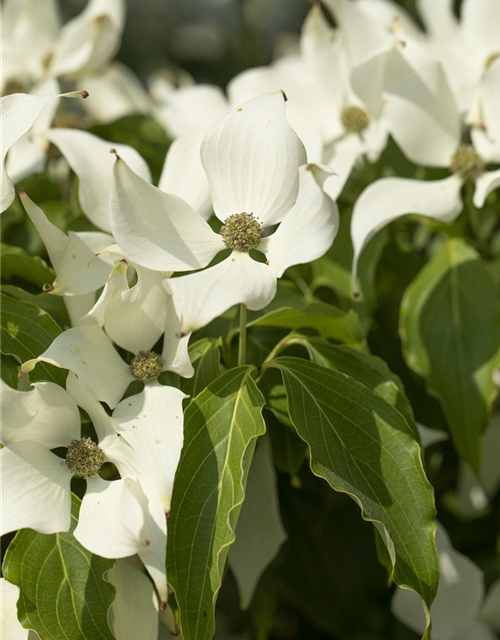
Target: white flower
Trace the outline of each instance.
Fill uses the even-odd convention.
[[[56,280],[46,288],[48,293],[63,296],[72,324],[77,324],[81,317],[91,309],[95,301],[95,291],[105,284],[114,264],[118,260],[117,256],[104,254],[95,259],[96,252],[113,243],[113,238],[107,234],[96,232],[76,232],[70,231],[67,235],[52,223],[48,219],[42,210],[34,204],[24,191],[20,191],[21,202],[42,239],[56,274]]]
[[[77,91],[68,93],[55,95],[43,95],[16,93],[0,98],[1,134],[1,160],[2,164],[1,189],[1,201],[0,212],[6,211],[14,199],[15,193],[13,184],[6,170],[5,164],[7,153],[35,124],[43,116],[51,114],[45,110],[57,103],[60,97],[74,98],[79,97],[86,98],[89,94],[85,91]]]
[[[431,607],[432,633],[433,640],[495,640],[496,636],[494,630],[500,631],[500,581],[493,585],[485,602],[483,574],[477,565],[454,549],[445,530],[438,525],[436,541],[439,556],[440,580],[437,595]],[[414,592],[397,588],[393,598],[391,608],[394,615],[407,626],[417,633],[423,633],[426,625],[424,613],[420,599]]]
[[[165,566],[166,528],[164,510],[156,492],[152,489],[149,475],[141,470],[146,466],[138,454],[113,429],[110,418],[99,403],[86,392],[73,374],[68,374],[67,391],[51,382],[35,383],[29,391],[14,390],[2,381],[3,410],[2,443],[4,447],[0,452],[2,464],[2,534],[22,528],[30,528],[46,534],[69,530],[71,513],[71,477],[76,476],[86,478],[87,490],[82,501],[78,525],[74,533],[76,539],[93,553],[110,558],[126,557],[138,553],[156,584],[162,601],[166,601],[167,593]],[[98,443],[81,436],[80,419],[77,403],[89,414],[96,431]],[[102,479],[98,474],[104,462],[113,462],[122,478],[112,482]],[[60,447],[67,448],[66,458],[62,459],[51,451]]]
[[[460,20],[456,19],[451,2],[428,0],[419,0],[418,7],[429,35],[429,47],[433,55],[442,62],[459,104],[461,112],[465,112],[474,107],[475,95],[485,71],[491,63],[500,53],[500,6],[497,0],[466,0],[462,3]]]
[[[474,207],[481,208],[489,194],[500,185],[500,170],[486,171],[486,164],[500,162],[500,138],[495,138],[497,131],[493,126],[483,130],[475,128],[471,130],[472,145],[460,145],[460,135],[452,136],[446,144],[442,146],[441,153],[446,162],[428,163],[432,166],[447,167],[453,175],[447,178],[430,182],[400,178],[383,178],[373,183],[366,188],[355,203],[351,224],[351,233],[354,249],[353,271],[356,272],[359,256],[371,237],[386,225],[405,214],[416,213],[444,222],[453,221],[462,211],[461,189],[465,182],[470,181],[475,183],[473,201]],[[493,107],[489,101],[495,98],[495,92],[484,93],[483,102],[491,111]],[[422,138],[430,135],[426,130],[412,129],[412,136]],[[451,105],[442,105],[449,110]]]
[[[173,296],[177,312],[181,320],[181,331],[183,335],[203,326],[235,304],[242,303],[252,310],[262,309],[274,298],[277,280],[289,266],[314,260],[324,254],[331,245],[338,228],[337,206],[323,193],[322,184],[328,173],[318,166],[303,166],[305,154],[302,144],[286,121],[284,95],[280,92],[257,97],[232,112],[206,134],[202,147],[202,161],[210,184],[215,214],[225,224],[220,234],[215,233],[197,212],[177,196],[163,193],[134,174],[120,158],[115,165],[115,190],[112,199],[112,231],[124,254],[139,265],[158,271],[190,271],[205,268],[219,252],[227,248],[233,249],[230,256],[213,267],[195,274],[165,280],[165,287]],[[268,264],[254,260],[249,252],[253,248],[265,254]],[[271,236],[262,237],[262,230],[282,222]]]

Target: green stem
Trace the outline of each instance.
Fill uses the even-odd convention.
[[[246,333],[247,329],[247,309],[245,305],[241,303],[240,308],[240,323],[239,338],[238,361],[238,366],[246,364],[246,341],[247,337]]]

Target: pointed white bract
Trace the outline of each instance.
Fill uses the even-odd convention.
[[[114,149],[128,163],[132,170],[146,180],[151,181],[150,171],[146,163],[135,149],[128,146],[105,141],[87,132],[73,129],[60,129],[56,128],[47,132],[46,137],[51,142],[59,149],[79,179],[79,198],[81,206],[85,214],[94,225],[105,231],[111,231],[109,216],[109,200],[112,188],[112,176],[114,157],[110,150]]]
[[[437,640],[464,640],[468,637],[489,640],[494,638],[493,630],[489,624],[481,621],[481,612],[484,601],[484,579],[482,571],[471,560],[454,549],[444,528],[440,525],[437,531],[436,542],[439,555],[440,573],[440,581],[436,598],[431,607],[432,627],[433,638]],[[411,591],[397,588],[391,606],[393,614],[408,627],[417,633],[423,633],[426,625],[423,609],[418,597]]]
[[[224,235],[215,233],[196,211],[178,197],[163,193],[140,178],[119,158],[115,167],[115,188],[112,200],[112,222],[113,232],[125,255],[144,267],[157,270],[189,271],[205,267],[226,246],[234,249],[229,257],[204,271],[164,280],[163,286],[172,295],[180,326],[181,338],[202,327],[234,305],[242,303],[252,310],[262,309],[273,299],[276,291],[276,278],[281,276],[287,267],[321,257],[331,245],[339,227],[337,207],[323,191],[323,184],[330,171],[311,165],[301,167],[305,160],[304,148],[286,120],[284,94],[278,92],[256,98],[233,110],[205,136],[201,151],[201,157],[211,188],[215,214],[224,222],[236,214],[248,215],[263,230],[281,221],[281,225],[273,235],[254,242],[253,247],[267,256],[269,265],[256,261],[242,245],[228,243]]]
[[[159,607],[158,600],[151,582],[144,573],[130,564],[126,559],[116,561],[116,565],[108,572],[107,578],[116,589],[116,595],[110,611],[111,624],[116,640],[135,640],[139,638],[146,640],[158,640],[159,614]]]
[[[6,171],[5,162],[7,154],[11,147],[25,135],[34,125],[51,103],[56,102],[62,97],[87,97],[87,92],[76,91],[72,93],[53,95],[33,95],[17,93],[0,98],[0,115],[2,124],[1,143],[1,160],[2,164],[1,187],[1,198],[0,213],[8,208],[14,199],[15,194],[13,184]]]

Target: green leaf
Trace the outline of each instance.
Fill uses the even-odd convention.
[[[11,358],[0,353],[0,367],[1,377],[3,381],[13,388],[17,389],[18,377],[18,368]]]
[[[418,440],[420,439],[418,430],[415,424],[412,408],[404,392],[403,386],[399,377],[395,375],[381,358],[365,353],[345,345],[333,345],[320,338],[301,336],[292,336],[288,344],[300,344],[306,348],[312,361],[336,371],[348,375],[369,388],[401,412],[412,429],[414,437]]]
[[[280,369],[287,391],[291,419],[300,437],[308,443],[311,453],[310,463],[312,472],[328,481],[331,487],[352,497],[361,508],[364,519],[373,522],[382,536],[390,554],[393,566],[392,578],[398,585],[411,589],[420,595],[428,610],[435,596],[438,582],[438,560],[434,541],[435,515],[433,492],[423,470],[420,448],[403,416],[389,404],[365,386],[345,375],[301,359],[283,357],[271,362],[266,366]]]
[[[234,533],[243,499],[247,475],[257,437],[266,431],[261,412],[264,400],[252,377],[254,367],[244,366],[230,370],[209,385],[188,407],[185,414],[184,445],[175,481],[169,530],[167,559],[170,583],[174,589],[180,612],[180,622],[184,640],[207,640],[213,637],[215,627],[214,606],[221,583],[229,547],[235,539]]]
[[[67,326],[71,324],[63,296],[50,295],[43,293],[36,294],[30,293],[24,289],[13,285],[5,284],[1,284],[1,292],[7,294],[9,297],[28,302],[45,311],[62,323]]]
[[[73,494],[71,528],[69,532],[49,535],[40,534],[29,529],[19,531],[9,546],[4,560],[3,571],[6,579],[20,588],[20,597],[18,603],[18,617],[24,628],[36,630],[42,640],[113,640],[114,636],[108,625],[108,613],[115,594],[115,588],[103,578],[104,574],[114,566],[115,561],[101,558],[84,549],[72,535],[78,519],[80,500]]]
[[[247,327],[277,327],[287,329],[311,328],[316,330],[321,337],[334,339],[346,343],[359,343],[363,338],[363,332],[358,318],[355,312],[351,310],[346,312],[331,305],[320,302],[311,302],[301,309],[286,307],[272,311],[260,317],[249,323]]]
[[[271,440],[274,463],[279,470],[290,475],[297,482],[297,475],[301,468],[306,458],[307,446],[305,442],[297,436],[297,434],[293,427],[284,425],[276,416],[274,412],[266,411],[265,418],[267,430],[270,436]]]
[[[55,273],[47,264],[44,260],[37,256],[31,256],[18,247],[2,244],[0,248],[1,252],[0,265],[2,277],[3,281],[8,281],[17,278],[21,279],[38,286],[41,288],[44,284],[53,282],[55,278]]]
[[[1,294],[1,307],[0,330],[1,334],[0,349],[2,354],[15,357],[19,364],[36,357],[46,350],[55,338],[61,333],[61,329],[48,313],[32,304],[18,300],[14,300],[5,294]],[[30,375],[31,381],[48,380],[64,386],[67,372],[41,362]]]
[[[221,339],[208,338],[204,338],[189,346],[189,355],[195,371],[194,376],[189,379],[182,379],[181,383],[181,387],[184,392],[192,398],[194,398],[213,381],[219,377],[221,373],[220,360],[220,351]]]
[[[407,290],[402,302],[401,313],[401,333],[408,365],[426,379],[428,391],[439,399],[445,413],[458,452],[471,466],[476,473],[480,471],[481,442],[498,389],[493,380],[493,372],[500,364],[500,303],[497,290],[488,270],[475,250],[459,239],[452,239],[445,244],[422,270]]]

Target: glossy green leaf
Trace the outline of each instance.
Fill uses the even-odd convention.
[[[278,368],[282,373],[288,396],[290,417],[300,437],[308,443],[311,453],[310,465],[313,473],[325,479],[334,489],[349,494],[361,508],[363,518],[374,523],[387,546],[393,565],[392,577],[395,582],[418,593],[428,608],[435,597],[438,581],[438,560],[434,541],[435,515],[433,492],[423,470],[420,448],[403,416],[382,398],[363,385],[348,376],[301,359],[283,357],[269,363],[268,366]]]
[[[204,338],[189,346],[189,355],[195,372],[192,378],[181,380],[181,387],[184,392],[192,398],[194,398],[213,381],[219,377],[221,373],[220,360],[220,349],[221,339]]]
[[[69,532],[49,535],[40,534],[28,529],[19,531],[9,546],[3,565],[3,571],[7,580],[20,588],[20,597],[18,603],[18,616],[21,623],[26,629],[34,629],[42,640],[113,640],[114,636],[108,624],[108,613],[115,594],[115,588],[104,579],[104,574],[113,567],[115,561],[104,559],[90,553],[77,542],[72,533],[77,523],[80,500],[73,494],[71,528]]]
[[[17,278],[41,287],[47,283],[52,283],[55,278],[55,273],[47,264],[44,260],[37,256],[31,256],[18,247],[2,244],[0,248],[1,251],[0,264],[2,280],[7,281]]]
[[[48,313],[32,304],[19,300],[15,300],[4,294],[1,294],[1,322],[0,329],[1,333],[0,350],[2,354],[14,357],[20,364],[43,353],[57,336],[61,333],[61,329]],[[64,386],[67,372],[41,362],[29,376],[32,381],[46,380],[55,382]]]
[[[247,475],[257,437],[266,431],[261,412],[264,400],[252,377],[254,367],[244,366],[230,370],[209,385],[186,409],[184,428],[184,445],[175,481],[169,529],[167,561],[170,582],[174,589],[179,607],[181,628],[184,640],[212,639],[215,627],[214,609],[223,574],[229,547],[235,539],[234,532],[243,500]]]
[[[401,316],[401,332],[406,358],[410,367],[426,379],[428,391],[441,401],[458,453],[479,473],[481,453],[481,442],[498,389],[493,380],[493,372],[500,364],[500,303],[497,290],[488,270],[475,250],[459,239],[452,239],[445,244],[421,271],[408,289],[402,301]]]
[[[415,438],[419,439],[418,429],[415,424],[412,408],[404,393],[404,389],[399,377],[393,374],[385,362],[380,358],[360,351],[345,345],[334,345],[320,338],[304,336],[292,336],[288,344],[300,344],[306,348],[312,361],[336,371],[348,375],[369,388],[401,412],[413,430]]]
[[[354,311],[343,311],[331,305],[320,302],[312,302],[300,309],[286,307],[274,310],[249,323],[247,327],[276,327],[286,329],[310,328],[316,330],[320,336],[337,340],[346,343],[357,343],[362,340],[363,334],[359,319]]]

